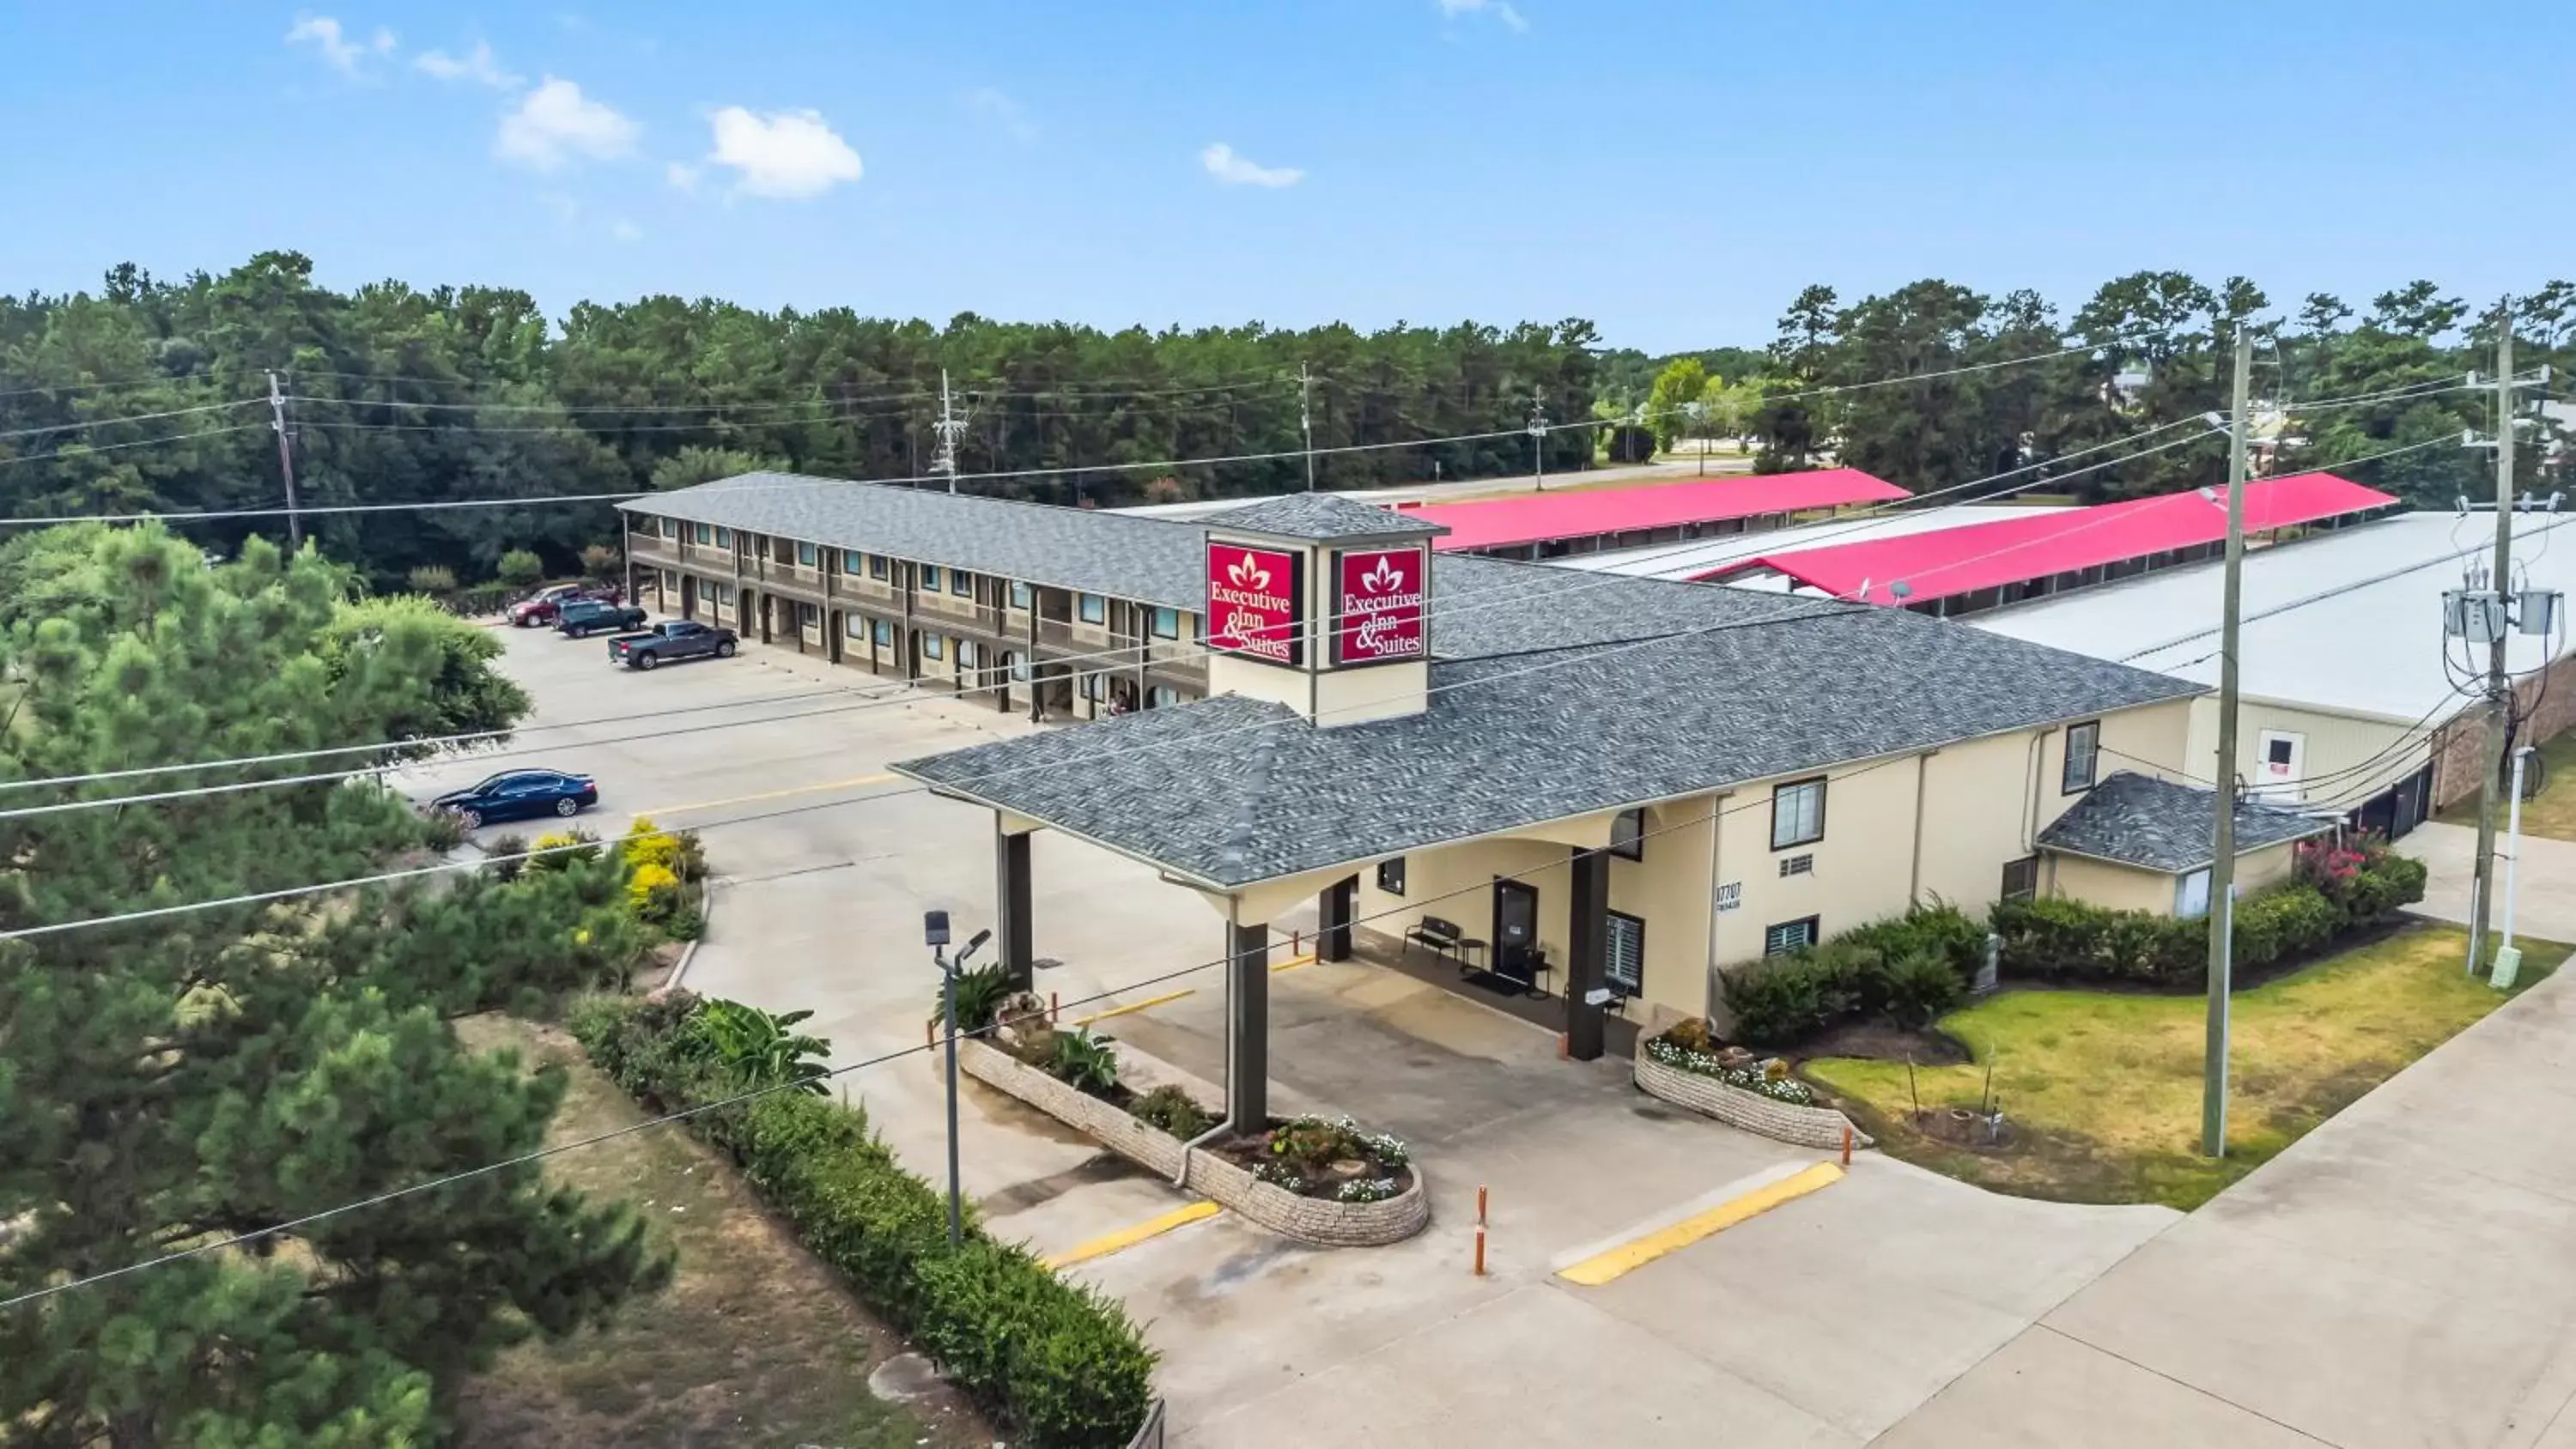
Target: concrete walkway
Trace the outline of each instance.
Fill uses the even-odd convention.
[[[2208,1446],[2334,1445],[2341,1449],[2428,1445],[2576,1447],[2576,1097],[2576,972],[2549,979],[2394,1078],[2057,1306],[1876,1441],[1893,1449],[1975,1445]]]
[[[2516,933],[2546,940],[2576,943],[2576,843],[2526,835],[2519,843],[2521,858],[2516,874],[2517,895]],[[2424,915],[2461,924],[2468,922],[2476,833],[2474,828],[2428,821],[2397,843],[2398,851],[2426,862],[2429,872],[2426,899],[2413,909]]]

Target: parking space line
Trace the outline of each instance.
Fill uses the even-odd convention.
[[[1842,1169],[1833,1163],[1818,1163],[1733,1193],[1714,1206],[1664,1225],[1560,1268],[1556,1276],[1583,1286],[1601,1286],[1645,1264],[1783,1204],[1826,1187],[1844,1176]]]
[[[729,806],[764,801],[841,788],[850,788],[894,781],[897,777],[888,772],[867,775],[715,800],[651,808],[636,813],[653,817],[699,812]]]
[[[1221,1211],[1219,1204],[1206,1200],[1198,1200],[1147,1221],[1103,1236],[1042,1260],[1047,1267],[1058,1269],[1112,1254],[1190,1223],[1214,1216]]]
[[[1274,974],[1298,968],[1305,965],[1313,964],[1319,959],[1315,953],[1309,952],[1271,966],[1270,969]]]
[[[1184,988],[1179,990],[1132,1003],[1117,1006],[1074,1019],[1073,1025],[1080,1027],[1099,1021],[1135,1012],[1141,1011],[1195,994],[1197,988]]]

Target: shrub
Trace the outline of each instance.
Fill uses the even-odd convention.
[[[414,593],[437,596],[447,595],[456,591],[458,584],[454,570],[442,565],[423,565],[410,569],[406,577],[407,588]]]
[[[2065,898],[2042,898],[1997,903],[1990,922],[2001,939],[2000,973],[2017,978],[2188,987],[2206,980],[2206,923],[2201,920],[2179,920],[2140,911],[2119,911]]]
[[[532,848],[536,853],[528,855],[524,863],[526,869],[535,872],[552,872],[570,869],[574,864],[589,864],[601,858],[598,837],[577,827],[565,831],[549,833],[538,838]]]
[[[638,920],[657,925],[666,923],[681,909],[682,887],[677,876],[666,867],[652,863],[637,869],[627,878],[626,891],[629,908]]]
[[[1927,952],[1946,962],[1964,983],[1972,982],[1983,963],[1988,927],[1946,901],[1936,900],[1930,904],[1916,904],[1901,914],[1855,928],[1834,939],[1874,948],[1890,961]]]
[[[981,1032],[993,1026],[1001,1005],[1013,990],[1007,970],[997,962],[957,973],[955,991],[957,1026],[961,1034]],[[946,1010],[946,988],[944,983],[932,1002],[930,1019],[935,1023],[944,1021]]]
[[[766,1201],[793,1224],[799,1237],[899,1331],[940,1362],[945,1375],[1021,1440],[1044,1449],[1113,1449],[1128,1442],[1148,1408],[1154,1355],[1117,1302],[1053,1274],[1022,1248],[995,1243],[969,1209],[964,1243],[948,1245],[944,1196],[904,1169],[870,1129],[864,1112],[820,1096],[778,1093],[692,1118],[691,1126],[731,1154]],[[597,999],[575,1006],[570,1025],[596,1063],[631,1093],[655,1107],[694,1096],[693,1063],[670,1048],[700,1006],[697,999],[678,991],[661,1000]]]
[[[1651,429],[1631,424],[1621,424],[1609,430],[1605,448],[1609,460],[1615,463],[1643,463],[1651,461],[1656,451],[1654,434]]]
[[[504,834],[494,839],[487,850],[491,860],[490,868],[495,878],[504,883],[518,879],[528,863],[524,857],[530,845],[525,837],[513,834]]]
[[[610,546],[596,544],[587,546],[580,553],[581,572],[588,579],[606,582],[622,576],[624,560],[618,550]]]
[[[1723,995],[1734,1020],[1737,1040],[1771,1046],[1788,1046],[1813,1035],[1852,1012],[1854,996],[1838,974],[1838,962],[1832,958],[1820,958],[1812,948],[1773,959],[1724,977]]]
[[[498,562],[496,573],[501,582],[515,588],[527,588],[539,582],[544,576],[544,565],[538,554],[526,549],[512,549],[502,554]]]
[[[1072,1033],[1057,1033],[1051,1038],[1049,1054],[1042,1066],[1048,1073],[1090,1095],[1106,1097],[1117,1085],[1119,1073],[1115,1052],[1108,1044],[1097,1039],[1086,1028]]]
[[[422,816],[421,831],[422,842],[431,849],[444,853],[453,850],[465,841],[466,833],[461,821],[454,812],[446,810],[433,810]]]
[[[732,1089],[746,1091],[785,1086],[822,1095],[826,1090],[821,1079],[828,1075],[829,1041],[790,1030],[814,1014],[809,1010],[776,1014],[742,1003],[708,998],[687,1021],[685,1049],[704,1062]]]
[[[1409,1164],[1409,1147],[1391,1134],[1366,1132],[1352,1119],[1299,1116],[1270,1130],[1264,1148],[1268,1162],[1286,1167],[1302,1181],[1315,1175],[1336,1162],[1355,1160],[1373,1162],[1386,1169],[1400,1168]]]
[[[1202,1107],[1177,1085],[1167,1084],[1155,1088],[1137,1100],[1130,1110],[1132,1116],[1184,1142],[1195,1139],[1217,1124],[1218,1118]]]
[[[1402,1189],[1401,1182],[1392,1177],[1354,1179],[1344,1182],[1336,1194],[1338,1200],[1345,1203],[1367,1203],[1390,1199],[1398,1195]]]
[[[1925,950],[1888,959],[1884,967],[1884,1011],[1898,1025],[1912,1029],[1922,1028],[1965,1003],[1969,988],[1952,963],[1940,954]]]
[[[706,925],[703,913],[695,907],[684,905],[674,911],[669,918],[661,924],[661,931],[670,939],[676,941],[694,941],[704,937]]]

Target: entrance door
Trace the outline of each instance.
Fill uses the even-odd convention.
[[[1537,948],[1538,890],[1524,881],[1497,879],[1494,884],[1492,945],[1492,969],[1499,975],[1527,986],[1534,978],[1534,954]]]

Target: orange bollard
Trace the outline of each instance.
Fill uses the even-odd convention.
[[[1847,1121],[1842,1132],[1841,1155],[1841,1164],[1847,1167],[1851,1161],[1853,1145],[1853,1130]]]
[[[1488,1194],[1487,1186],[1480,1184],[1478,1192],[1478,1204],[1477,1223],[1480,1228],[1486,1224],[1487,1220]]]
[[[1570,1059],[1570,1036],[1565,1033],[1560,1033],[1559,1040],[1559,1055],[1561,1060]]]
[[[1474,1276],[1486,1276],[1486,1229],[1480,1225],[1476,1231],[1474,1254]]]
[[[934,1044],[937,1022],[930,1020],[925,1020],[925,1046]]]

